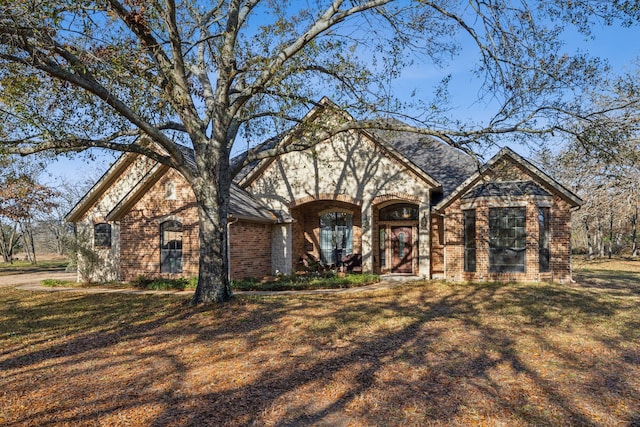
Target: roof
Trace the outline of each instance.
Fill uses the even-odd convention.
[[[516,153],[508,147],[504,147],[492,158],[484,165],[458,186],[452,193],[447,196],[435,206],[435,211],[441,211],[449,205],[456,199],[470,190],[488,170],[492,169],[499,161],[506,158],[521,166],[531,174],[531,176],[535,177],[548,188],[551,189],[569,203],[573,207],[579,207],[583,202],[579,197],[531,163]],[[520,191],[513,187],[510,188],[506,185],[501,188],[504,191]],[[500,187],[495,187],[496,192]],[[483,189],[478,190],[483,192]]]
[[[540,196],[547,197],[552,195],[533,181],[505,181],[503,182],[490,182],[481,184],[474,187],[460,199],[471,199],[481,197],[508,197],[531,196]]]
[[[479,168],[478,164],[474,158],[460,150],[443,142],[418,133],[380,130],[370,130],[376,137],[386,142],[421,170],[439,182],[442,187],[442,192],[446,197]],[[395,121],[402,125],[407,125],[399,121]]]
[[[460,150],[443,142],[415,132],[368,129],[360,131],[372,138],[390,154],[406,165],[414,173],[434,187],[440,187],[445,195],[453,191],[461,183],[478,169],[478,164],[474,158]],[[265,167],[274,160],[272,158],[246,165],[233,180],[244,187],[248,184],[257,171]],[[286,132],[264,142],[254,150],[260,151],[273,148],[280,143],[287,144],[285,140],[292,132]],[[320,106],[313,109],[305,116],[305,120],[310,120],[321,111],[322,105],[332,102],[324,98]],[[240,161],[244,158],[242,154],[232,159],[232,163]],[[405,123],[395,119],[387,119],[393,122],[406,127]]]
[[[271,223],[286,222],[291,221],[289,217],[279,212],[273,212],[266,207],[233,182],[230,189],[229,217],[251,221]],[[77,222],[82,218],[111,185],[121,176],[134,161],[137,155],[130,153],[124,153],[115,163],[83,197],[65,217],[69,222]],[[157,164],[143,176],[113,208],[107,215],[105,219],[109,221],[117,220],[129,211],[135,204],[166,172],[169,168],[163,165]],[[179,144],[179,148],[185,157],[185,161],[194,165],[194,154],[191,148]]]

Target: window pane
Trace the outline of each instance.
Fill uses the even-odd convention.
[[[538,212],[539,226],[539,272],[548,272],[550,268],[550,212],[549,208],[539,208]]]
[[[343,212],[331,212],[320,216],[320,254],[322,262],[326,264],[338,264],[342,261],[343,257],[352,253],[353,242],[352,227],[353,215]]]
[[[464,271],[469,272],[476,272],[476,217],[475,210],[468,210],[464,212],[464,246],[465,250],[464,257]]]
[[[381,227],[379,231],[379,236],[380,238],[379,245],[380,267],[382,268],[386,267],[386,228],[382,227]]]
[[[383,221],[406,220],[418,220],[418,209],[416,205],[410,204],[394,204],[381,209],[379,215],[379,219]]]
[[[162,223],[160,227],[161,235],[161,273],[182,273],[182,225],[179,221],[171,220]]]
[[[106,223],[102,223],[94,225],[94,246],[98,248],[111,248],[111,225]]]
[[[525,208],[491,208],[489,211],[489,218],[490,270],[494,272],[525,272],[526,237],[526,212]]]

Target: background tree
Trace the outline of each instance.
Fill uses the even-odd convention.
[[[199,282],[192,302],[225,301],[231,296],[226,270],[226,225],[231,179],[244,164],[289,150],[302,149],[347,129],[372,127],[420,132],[471,151],[509,135],[524,137],[557,130],[577,132],[564,126],[567,116],[595,117],[582,97],[582,88],[600,85],[606,67],[599,61],[563,50],[562,31],[570,24],[588,36],[593,22],[609,24],[619,18],[626,25],[636,24],[640,11],[623,1],[466,1],[318,0],[303,2],[260,0],[179,1],[173,0],[21,0],[0,2],[0,134],[6,151],[23,154],[46,151],[73,152],[93,147],[139,153],[178,170],[192,186],[198,206],[200,250]],[[423,95],[410,102],[393,98],[390,81],[400,76],[403,69],[419,61],[423,67],[441,67],[464,45],[472,45],[478,57],[471,65],[483,83],[478,97],[490,100],[495,114],[484,122],[460,123],[447,114],[447,71],[431,98]],[[295,124],[324,94],[331,97],[339,109],[346,108],[355,121],[328,121],[296,128],[295,144],[264,150],[254,149],[249,142],[279,133]],[[393,114],[419,127],[379,119],[381,115]],[[179,142],[193,148],[195,162],[188,162]],[[233,149],[250,148],[238,161],[229,162]]]
[[[640,111],[635,100],[640,90],[637,72],[622,76],[613,83],[612,95],[593,94],[594,102],[602,106],[603,113],[580,121],[567,122],[583,129],[573,133],[575,137],[567,140],[559,150],[548,149],[542,153],[539,160],[553,175],[579,195],[585,202],[575,216],[574,239],[576,248],[584,250],[589,256],[610,257],[623,249],[633,256],[638,256],[637,232],[638,220],[638,206],[640,202]],[[618,102],[620,107],[606,111],[606,106]]]
[[[15,161],[5,160],[0,179],[0,217],[5,223],[5,229],[8,233],[2,237],[3,259],[10,262],[17,244],[20,239],[27,258],[31,263],[36,264],[36,251],[34,237],[34,221],[40,213],[49,213],[56,205],[54,199],[59,193],[51,188],[36,182],[41,168],[36,165],[27,163],[23,161]]]

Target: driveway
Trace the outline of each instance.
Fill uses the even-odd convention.
[[[49,279],[68,280],[75,281],[77,278],[77,273],[74,272],[70,273],[58,271],[44,271],[46,272],[30,273],[25,273],[9,275],[0,275],[0,288],[5,287],[30,284],[40,284],[42,280]]]

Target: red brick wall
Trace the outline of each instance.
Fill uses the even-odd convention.
[[[359,206],[348,203],[335,200],[323,200],[302,204],[291,209],[291,214],[295,221],[292,227],[292,264],[295,270],[300,268],[299,261],[302,255],[306,253],[311,253],[320,259],[320,212],[334,209],[338,211],[342,209],[353,213],[353,253],[362,253],[362,226],[361,211]]]
[[[445,271],[444,262],[444,218],[440,215],[431,215],[431,231],[430,229],[431,236],[431,275],[437,277],[443,277]]]
[[[199,249],[198,236],[198,216],[195,197],[186,180],[177,172],[170,170],[151,188],[121,220],[120,244],[121,272],[122,280],[129,281],[140,275],[155,277],[192,277],[198,274]],[[271,246],[270,225],[254,224],[239,221],[231,226],[232,255],[231,278],[260,277],[270,274]],[[160,224],[168,219],[175,219],[183,223],[183,273],[179,274],[160,273]],[[165,186],[170,179],[176,185],[176,200],[165,200]]]
[[[231,269],[231,278],[245,278],[249,277],[260,278],[271,274],[271,225],[239,221],[230,225]]]
[[[451,204],[445,211],[445,244],[445,276],[446,280],[469,281],[554,281],[567,282],[571,279],[570,220],[570,205],[556,194],[552,199],[550,209],[550,272],[539,273],[539,240],[538,205],[533,197],[519,198],[512,206],[526,206],[526,264],[524,273],[489,273],[489,226],[488,222],[489,206],[499,206],[494,199],[476,198],[472,207],[476,210],[476,273],[464,273],[464,218],[460,198]],[[533,179],[521,168],[505,162],[492,171],[493,179],[514,180],[529,180]],[[553,189],[543,186],[552,194]]]

